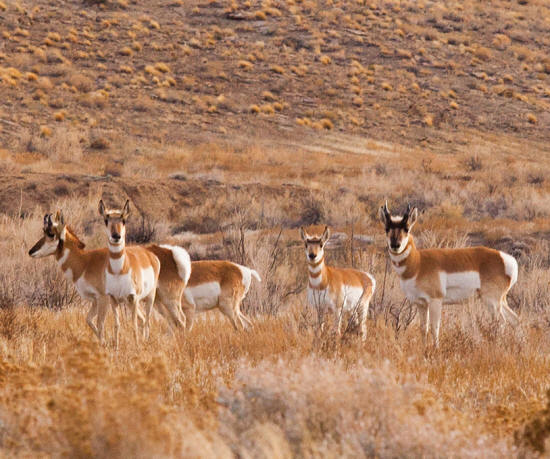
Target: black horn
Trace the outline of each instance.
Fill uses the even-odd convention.
[[[403,217],[404,222],[405,221],[408,220],[411,209],[411,207],[410,202],[407,206],[407,208]]]

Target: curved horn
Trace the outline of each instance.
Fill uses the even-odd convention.
[[[383,209],[385,216],[389,218],[390,217],[390,213],[388,207],[387,201],[386,199]]]
[[[411,209],[411,207],[410,202],[407,206],[407,208],[403,217],[404,222],[405,221],[408,220]]]

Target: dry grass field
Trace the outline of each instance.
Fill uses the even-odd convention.
[[[550,10],[544,1],[371,1],[367,0],[159,1],[122,0],[50,2],[0,0],[0,371],[0,456],[13,457],[528,457],[550,454],[550,157],[549,145],[550,61],[548,55]],[[191,333],[174,335],[162,319],[154,318],[150,339],[135,346],[129,319],[123,321],[120,349],[114,350],[112,316],[107,317],[107,344],[101,347],[84,321],[88,309],[52,259],[31,259],[26,252],[40,238],[43,213],[62,209],[70,226],[91,249],[105,244],[96,204],[101,197],[111,206],[131,200],[128,240],[133,243],[165,242],[184,246],[194,259],[229,259],[256,268],[263,282],[253,283],[243,307],[256,323],[252,330],[235,332],[218,310],[201,315]],[[422,348],[416,311],[405,301],[396,275],[387,268],[384,234],[376,212],[386,198],[392,208],[403,209],[408,201],[422,210],[415,232],[420,247],[457,247],[482,244],[514,254],[520,266],[518,282],[509,295],[509,304],[521,317],[518,329],[493,322],[479,300],[444,308],[440,349]],[[379,282],[369,316],[366,343],[349,326],[341,339],[330,328],[322,330],[306,304],[306,262],[298,226],[329,224],[334,232],[326,253],[329,264],[367,269]]]

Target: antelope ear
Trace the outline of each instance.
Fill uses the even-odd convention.
[[[303,241],[307,243],[308,235],[306,231],[302,225],[300,228],[300,235]]]
[[[131,201],[127,200],[124,206],[122,213],[122,219],[125,220],[127,219],[130,214],[130,202]]]
[[[105,206],[102,200],[102,198],[99,202],[98,207],[98,211],[100,215],[104,218],[106,218],[105,211]]]
[[[408,218],[408,223],[409,231],[411,230],[414,225],[417,221],[418,215],[418,211],[416,207],[415,207],[410,214]]]
[[[63,213],[62,210],[58,210],[56,214],[56,220],[58,224],[62,226],[65,224],[64,219]]]
[[[330,237],[330,231],[328,227],[326,225],[323,233],[321,237],[321,241],[322,245],[326,244]]]

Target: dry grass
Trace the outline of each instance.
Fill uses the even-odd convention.
[[[3,434],[1,448],[3,455],[55,455],[115,457],[179,456],[290,455],[369,456],[432,456],[443,450],[454,456],[500,457],[517,453],[513,433],[543,408],[550,346],[547,331],[528,327],[524,336],[478,324],[486,335],[478,339],[465,314],[459,314],[463,323],[446,324],[441,351],[424,357],[415,326],[398,334],[381,320],[369,321],[369,339],[363,347],[353,336],[343,343],[330,336],[317,336],[298,314],[258,319],[253,332],[236,333],[218,316],[199,321],[192,333],[181,340],[170,336],[162,323],[156,324],[152,338],[136,350],[127,325],[119,352],[99,347],[84,323],[84,309],[73,306],[60,312],[26,307],[0,310],[0,337],[2,378]]]
[[[397,2],[332,0],[262,2],[236,1],[131,3],[124,0],[62,5],[24,1],[2,3],[4,48],[0,54],[0,175],[0,456],[201,457],[341,457],[528,456],[549,451],[548,390],[550,302],[550,164],[548,160],[548,61],[541,49],[550,39],[540,22],[550,11],[544,2]],[[195,258],[226,258],[255,267],[264,281],[254,284],[243,306],[257,323],[251,332],[234,332],[218,312],[204,314],[188,336],[173,336],[162,321],[155,321],[150,339],[136,348],[127,322],[118,353],[112,347],[112,318],[108,318],[108,345],[101,348],[84,322],[86,307],[52,260],[33,260],[25,253],[40,235],[42,215],[60,208],[90,248],[104,245],[95,209],[100,195],[118,205],[128,196],[135,210],[129,223],[132,239],[181,244]],[[393,209],[410,202],[423,210],[416,232],[420,247],[485,244],[514,254],[521,270],[508,302],[521,316],[521,325],[516,331],[491,322],[478,301],[444,309],[440,350],[422,350],[414,308],[405,302],[395,274],[387,272],[383,236],[376,210],[387,197]],[[328,330],[322,333],[305,305],[305,262],[296,227],[327,223],[334,229],[327,257],[335,266],[352,266],[372,272],[378,282],[364,346],[351,329],[340,341]]]
[[[520,312],[522,324],[517,330],[494,324],[477,301],[444,310],[440,350],[423,352],[417,324],[406,305],[394,274],[384,275],[385,253],[361,239],[370,235],[383,244],[377,223],[358,210],[353,230],[354,242],[349,239],[350,227],[336,228],[327,255],[331,263],[341,266],[353,265],[372,272],[379,282],[368,326],[368,338],[364,346],[351,330],[340,340],[329,330],[321,332],[304,302],[305,264],[296,229],[277,231],[278,225],[288,226],[293,211],[276,198],[272,204],[250,187],[237,196],[204,200],[186,212],[186,223],[195,217],[203,235],[189,229],[170,237],[177,222],[165,213],[165,218],[153,220],[153,239],[185,244],[194,256],[230,258],[258,269],[264,282],[254,285],[244,305],[257,324],[250,332],[235,332],[218,312],[204,314],[189,335],[173,336],[163,321],[155,321],[150,340],[136,348],[128,322],[124,324],[120,351],[114,352],[111,341],[102,349],[84,322],[87,307],[62,278],[53,260],[32,260],[25,252],[40,234],[42,208],[36,207],[22,218],[3,216],[0,221],[1,249],[4,256],[0,277],[0,362],[3,433],[0,449],[4,455],[100,456],[104,457],[273,455],[292,456],[432,456],[443,450],[454,456],[498,457],[527,453],[545,443],[544,423],[550,344],[548,325],[550,266],[548,241],[540,240],[522,245],[501,237],[485,243],[508,248],[520,261],[519,282],[510,295],[510,304]],[[464,246],[472,243],[460,228],[464,209],[448,201],[424,215],[417,233],[420,246]],[[70,197],[70,182],[55,182],[56,207],[64,208],[67,220],[92,248],[104,243],[95,214],[98,193],[89,189],[87,197]],[[335,203],[329,195],[304,199],[299,212],[306,223],[342,220],[341,206],[353,209],[349,196]],[[153,212],[156,199],[152,188],[142,209],[139,195],[134,195],[135,208]],[[438,168],[435,158],[423,165],[425,175]],[[371,178],[386,182],[388,169],[381,168]],[[207,230],[205,216],[216,215],[215,225]],[[139,229],[139,217],[134,215],[129,233]],[[490,159],[485,158],[478,172],[489,167]],[[108,337],[112,339],[112,320],[108,318]],[[187,189],[195,186],[188,178],[184,180]]]

